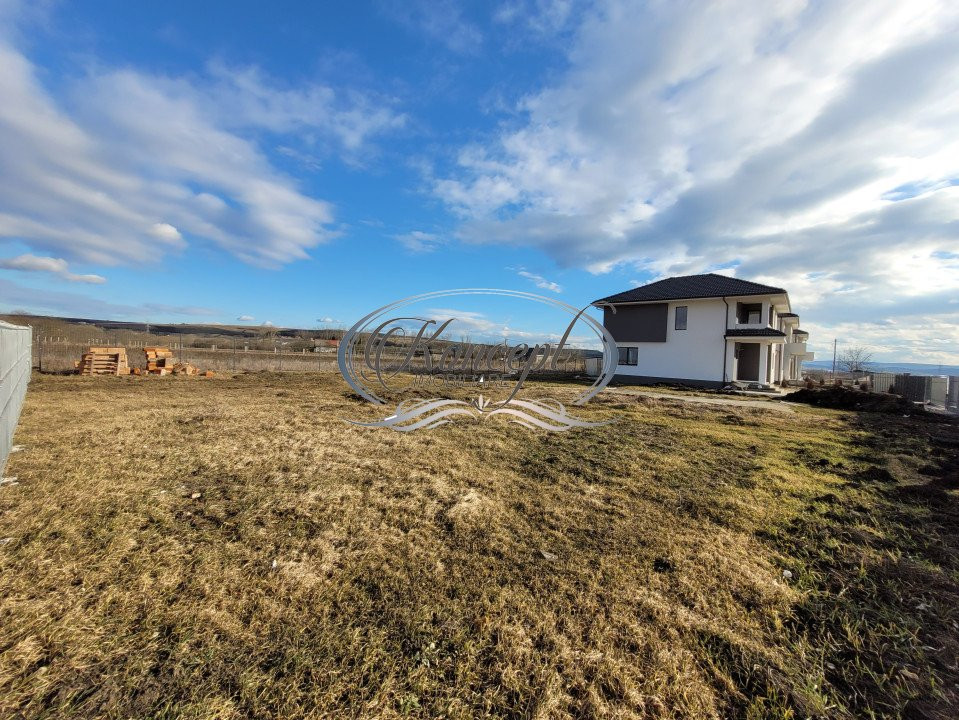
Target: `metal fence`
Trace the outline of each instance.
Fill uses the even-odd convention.
[[[71,337],[38,335],[34,333],[32,347],[32,365],[43,372],[62,373],[73,372],[83,353],[87,352],[91,346],[125,347],[130,368],[147,368],[143,347],[157,346],[169,348],[173,353],[175,362],[192,364],[199,369],[221,372],[338,372],[337,348],[324,344],[315,346],[302,340],[283,340],[267,341],[260,338],[209,338],[195,340],[176,336],[157,336],[153,338],[125,338],[121,335],[92,335],[79,341]],[[566,373],[581,373],[585,371],[584,358],[577,356],[560,364],[560,370]]]
[[[32,329],[0,321],[0,473],[2,473],[11,448],[14,434],[30,377],[31,363],[31,345]]]
[[[129,366],[145,369],[147,362],[142,348],[152,346],[167,347],[173,352],[175,361],[194,365],[200,369],[224,372],[265,371],[300,372],[331,372],[337,369],[336,348],[324,348],[317,352],[310,348],[291,349],[282,345],[270,348],[256,347],[254,343],[227,338],[216,343],[203,343],[181,342],[175,337],[161,337],[151,341],[131,341],[109,336],[91,338],[83,343],[66,338],[35,336],[33,342],[33,367],[45,372],[72,372],[83,354],[92,346],[125,347]]]

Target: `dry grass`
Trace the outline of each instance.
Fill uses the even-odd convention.
[[[584,416],[621,418],[613,428],[546,435],[503,423],[461,424],[410,435],[352,427],[340,418],[378,414],[352,396],[336,375],[264,375],[231,379],[34,377],[8,469],[20,484],[0,488],[0,717],[631,718],[955,717],[959,713],[956,466],[957,426],[801,408],[794,415],[607,395],[582,410]]]

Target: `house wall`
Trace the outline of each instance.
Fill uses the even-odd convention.
[[[727,344],[724,337],[726,324],[726,307],[722,300],[686,300],[668,303],[666,323],[666,342],[618,342],[619,347],[639,347],[637,366],[617,366],[617,376],[651,378],[699,380],[718,383],[723,381],[723,359]],[[687,330],[675,330],[675,310],[677,306],[687,306]],[[732,369],[730,363],[731,349],[727,356],[726,375],[731,378]],[[735,301],[729,301],[733,309],[733,322],[735,322]]]
[[[667,341],[668,311],[668,303],[651,303],[649,304],[625,305],[614,309],[610,307],[604,308],[603,324],[618,343],[651,342],[663,342]]]
[[[665,342],[616,342],[619,347],[638,347],[638,364],[634,366],[621,365],[617,367],[618,380],[625,382],[632,378],[637,381],[697,381],[714,384],[722,384],[736,379],[735,340],[725,341],[726,328],[764,328],[779,325],[780,319],[769,297],[745,296],[722,299],[682,300],[666,303]],[[761,371],[760,382],[767,382],[767,366],[769,382],[777,383],[790,372],[782,364],[790,361],[782,343],[773,343],[770,352],[768,343],[760,343]],[[748,324],[737,323],[737,302],[762,304],[760,323]],[[688,307],[686,330],[675,330],[675,310],[678,305]],[[620,305],[621,321],[628,317],[628,308],[640,306]],[[617,331],[623,338],[622,329]]]

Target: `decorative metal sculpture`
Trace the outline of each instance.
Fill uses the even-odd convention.
[[[505,400],[493,401],[481,394],[470,402],[443,397],[399,402],[392,414],[376,422],[349,421],[364,427],[387,428],[403,432],[435,428],[457,418],[468,417],[478,421],[499,415],[525,427],[554,431],[602,426],[609,423],[591,423],[571,415],[562,403],[551,399],[521,399],[517,397],[531,372],[556,370],[558,363],[570,356],[566,346],[575,325],[581,321],[596,334],[602,347],[603,361],[601,371],[593,383],[572,402],[581,406],[603,389],[616,373],[617,353],[615,341],[603,325],[580,310],[554,299],[519,291],[492,289],[465,289],[433,292],[404,299],[381,308],[367,315],[350,328],[340,343],[338,357],[340,373],[357,394],[374,404],[386,404],[377,392],[394,391],[400,378],[468,378],[482,390],[494,384],[512,386]],[[572,319],[558,343],[516,344],[477,344],[467,341],[456,343],[440,337],[453,321],[391,314],[413,304],[458,295],[496,295],[547,304],[568,312]],[[390,357],[390,351],[400,347],[399,357]]]

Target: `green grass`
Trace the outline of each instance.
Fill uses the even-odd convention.
[[[220,379],[34,377],[7,472],[20,482],[0,489],[0,717],[656,718],[955,717],[959,714],[956,463],[959,435],[956,425],[796,407],[796,414],[605,394],[576,413],[617,423],[600,429],[550,435],[499,422],[455,424],[411,435],[353,427],[341,418],[378,416],[334,376],[259,374]],[[575,390],[558,384],[550,390],[562,398]]]

